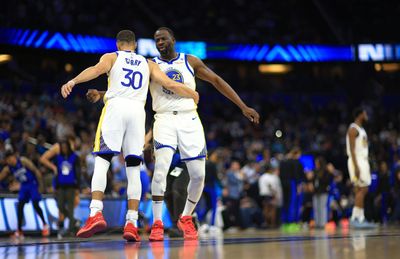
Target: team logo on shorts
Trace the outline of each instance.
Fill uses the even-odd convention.
[[[180,83],[184,83],[183,75],[178,70],[172,69],[167,71],[166,70],[166,75],[173,80]],[[167,94],[173,94],[173,92],[163,87],[163,92]]]

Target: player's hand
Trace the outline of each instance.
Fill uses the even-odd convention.
[[[250,121],[257,124],[259,123],[259,119],[260,117],[258,113],[255,109],[249,107],[245,107],[242,111],[243,115],[247,117]]]
[[[194,97],[193,95],[193,99],[196,105],[199,103],[199,99],[200,97],[198,92],[195,92]]]
[[[92,103],[95,103],[99,101],[101,97],[101,96],[98,90],[94,89],[88,89],[87,93],[86,94],[87,100]]]
[[[72,80],[69,81],[61,87],[61,93],[63,97],[63,98],[67,98],[70,94],[71,93],[74,86],[75,86],[75,82]]]

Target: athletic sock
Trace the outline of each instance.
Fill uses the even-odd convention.
[[[185,204],[184,211],[183,210],[182,216],[191,216],[197,204],[197,202],[192,201],[188,199],[187,199]]]
[[[157,221],[158,220],[162,220],[162,215],[163,201],[154,201],[153,199],[152,203],[153,217],[153,222]]]
[[[136,227],[137,227],[138,213],[138,211],[134,210],[128,210],[127,214],[126,215],[126,224],[131,223]]]
[[[97,200],[93,199],[90,204],[90,217],[93,217],[96,213],[100,211],[100,213],[103,209],[103,202],[101,200]]]

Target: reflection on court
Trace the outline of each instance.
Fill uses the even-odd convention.
[[[89,240],[72,238],[63,240],[36,238],[27,238],[22,241],[1,238],[0,249],[1,258],[63,258],[104,259],[108,258],[153,259],[168,259],[172,258],[187,259],[198,259],[203,258],[224,259],[253,258],[257,259],[266,258],[296,258],[300,259],[313,258],[353,258],[357,259],[366,258],[396,258],[400,252],[400,229],[387,229],[385,230],[336,232],[328,233],[324,231],[306,231],[294,234],[288,234],[277,231],[257,231],[245,232],[217,237],[206,237],[196,241],[186,241],[179,239],[168,239],[163,242],[153,242],[143,241],[139,243],[127,243],[118,235],[108,236],[104,234]]]

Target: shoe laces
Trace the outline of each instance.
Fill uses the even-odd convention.
[[[158,232],[162,232],[163,230],[163,225],[159,222],[155,222],[152,227],[152,232],[153,230],[156,231],[158,234]]]
[[[196,230],[191,217],[182,217],[181,220],[184,225],[188,228],[188,232],[196,232]]]

